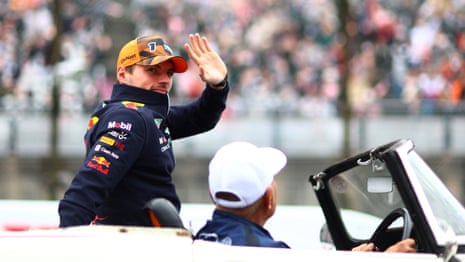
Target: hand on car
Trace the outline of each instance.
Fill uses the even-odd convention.
[[[376,245],[375,247],[374,243],[364,243],[360,245],[353,248],[352,247],[352,251],[364,251],[362,252],[376,251]]]
[[[408,253],[412,253],[416,252],[416,243],[414,239],[410,238],[404,240],[402,240],[398,242],[391,246],[383,252],[397,252]],[[373,244],[375,243],[365,243],[353,248],[352,251],[360,251],[365,252],[374,251],[378,251],[378,248]]]
[[[407,238],[407,239],[400,241],[389,247],[385,252],[395,252],[412,253],[416,252],[416,244],[415,240],[411,238]]]

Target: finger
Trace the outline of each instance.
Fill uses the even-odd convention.
[[[353,248],[352,251],[362,251],[366,252],[367,251],[372,251],[374,248],[375,247],[373,243],[363,243],[358,246]]]
[[[198,58],[201,54],[198,47],[198,40],[197,40],[195,35],[190,34],[189,37],[189,44],[192,56],[192,57],[196,57],[198,60]]]
[[[203,67],[199,67],[199,75],[201,79],[201,80],[205,82],[206,81],[205,78],[205,73]]]
[[[416,248],[411,246],[407,246],[400,251],[402,251],[408,253],[412,253],[416,252]]]
[[[195,54],[193,50],[189,44],[187,43],[185,43],[184,46],[185,50],[189,57],[195,61],[196,61]]]
[[[372,251],[372,250],[376,250],[377,248],[374,243],[368,243],[367,245],[369,250]]]
[[[204,48],[205,51],[210,52],[212,51],[212,49],[208,41],[207,36],[206,38],[205,36],[201,38]]]
[[[195,42],[194,37],[193,35],[189,35],[189,44],[187,43],[185,43],[184,47],[186,52],[191,59],[197,64],[199,64],[200,54],[198,51],[195,47]]]
[[[202,81],[206,83],[209,83],[210,84],[208,80],[206,79],[205,74],[203,68],[199,68],[199,76]]]
[[[196,45],[197,48],[200,53],[204,53],[207,52],[207,48],[205,42],[206,37],[201,37],[197,32],[194,37]]]

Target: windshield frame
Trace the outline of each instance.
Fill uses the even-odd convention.
[[[446,233],[446,228],[442,228],[433,210],[433,207],[429,200],[421,181],[427,179],[432,180],[436,183],[434,187],[440,187],[441,195],[436,197],[440,197],[446,202],[450,203],[452,200],[454,203],[449,204],[455,207],[461,208],[461,212],[464,213],[465,211],[461,205],[435,173],[418,153],[414,149],[413,141],[407,141],[407,142],[399,146],[396,150],[404,168],[419,203],[435,239],[438,245],[443,246],[448,242],[451,241],[451,236]],[[413,165],[411,155],[414,154],[423,163],[419,163],[424,168],[428,168],[428,171],[421,175],[426,175],[431,178],[422,178],[416,171]],[[457,242],[462,245],[465,244],[465,235],[456,235]]]
[[[332,242],[337,250],[349,250],[359,244],[363,243],[348,232],[346,224],[342,217],[341,210],[344,211],[344,207],[339,204],[332,193],[329,179],[357,166],[372,163],[374,159],[382,162],[389,171],[400,194],[405,207],[408,211],[414,224],[414,236],[417,241],[418,252],[424,253],[433,253],[440,255],[447,248],[455,243],[459,244],[457,253],[465,253],[465,240],[463,236],[459,236],[455,237],[451,230],[445,231],[441,227],[433,213],[433,209],[426,195],[408,155],[414,150],[414,143],[409,139],[400,139],[371,149],[351,157],[342,160],[317,173],[310,175],[309,180],[319,202],[325,217],[327,223],[327,227],[332,237]],[[452,194],[447,187],[443,186],[448,195],[457,200]],[[431,171],[430,176],[440,179],[435,172]],[[430,169],[429,165],[423,158],[418,155],[424,164]],[[463,206],[459,204],[458,208],[464,210]],[[375,164],[373,168],[379,168]],[[459,227],[463,222],[459,222]]]

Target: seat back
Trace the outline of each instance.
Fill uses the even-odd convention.
[[[185,229],[185,228],[178,212],[174,205],[166,199],[162,198],[154,198],[146,203],[144,209],[148,211],[149,216],[154,227],[164,227],[177,228],[181,228]]]

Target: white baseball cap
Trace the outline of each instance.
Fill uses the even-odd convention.
[[[287,158],[283,152],[275,148],[269,147],[259,147],[247,142],[233,142],[222,147],[216,152],[209,165],[209,188],[211,196],[214,202],[221,206],[229,208],[240,208],[248,206],[256,201],[263,196],[268,186],[272,183],[274,176],[280,172],[287,162]],[[238,199],[237,201],[219,198],[217,193],[224,192],[234,194]]]

